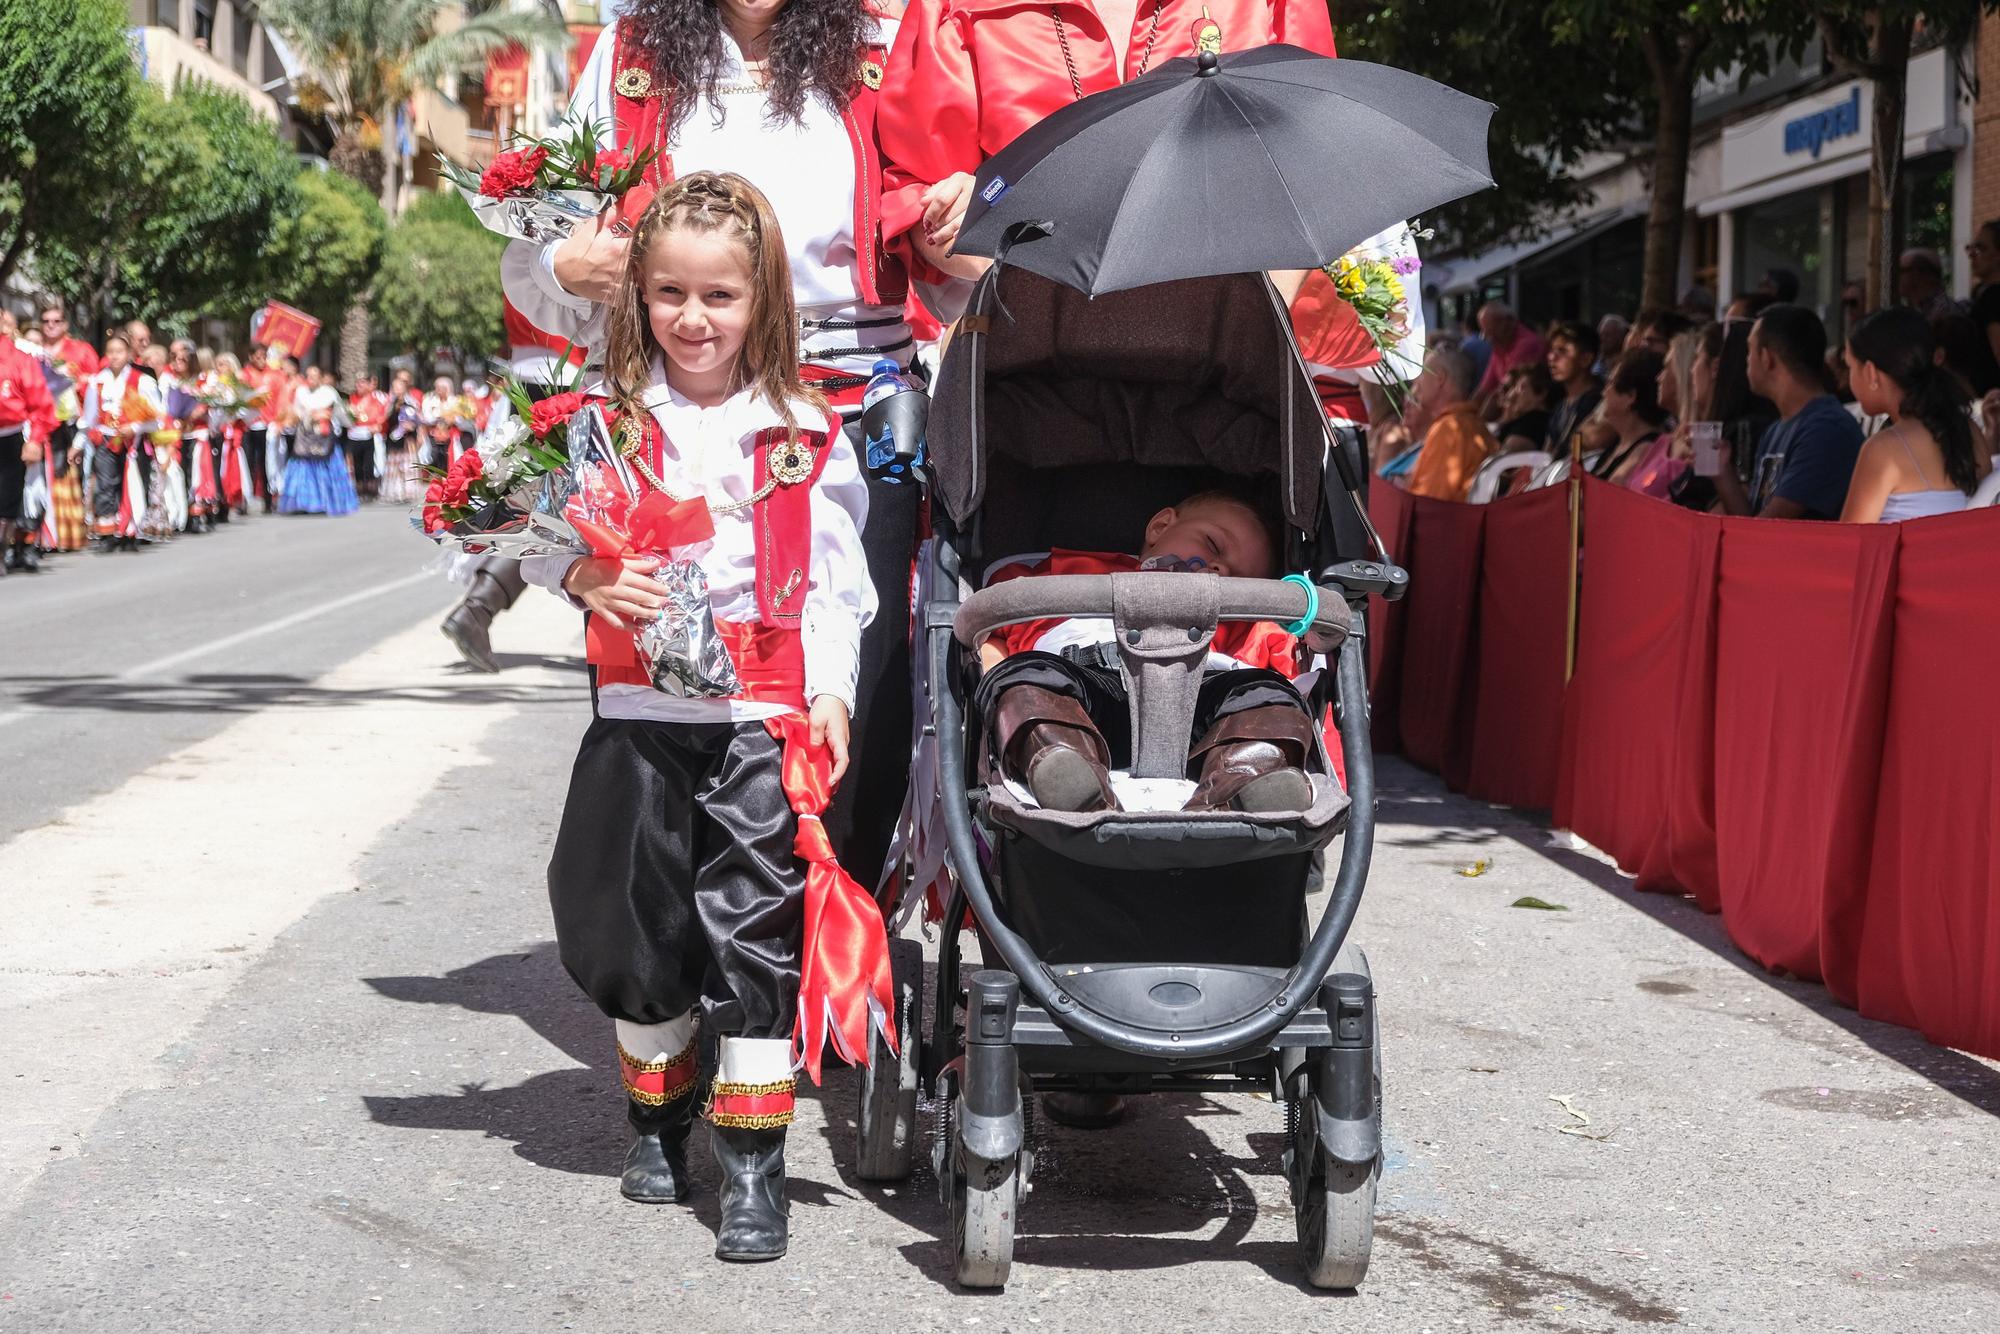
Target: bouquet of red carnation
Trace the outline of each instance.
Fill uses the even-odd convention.
[[[565,123],[568,134],[547,139],[522,137],[477,175],[439,155],[440,167],[487,229],[509,237],[541,242],[567,237],[578,222],[595,216],[641,181],[658,153],[651,146],[635,153],[622,148],[600,148],[604,122]]]
[[[544,478],[570,464],[569,420],[587,404],[603,400],[580,390],[584,370],[573,367],[565,378],[545,382],[533,388],[510,376],[503,389],[511,412],[496,413],[486,432],[448,468],[434,466],[423,469],[430,481],[416,526],[441,544],[483,555],[496,549],[490,543],[534,505]],[[567,349],[561,364],[569,365]]]

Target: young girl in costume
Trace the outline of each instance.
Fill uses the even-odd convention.
[[[523,574],[586,608],[596,714],[582,743],[548,876],[564,966],[614,1023],[634,1140],[625,1160],[621,1192],[639,1202],[681,1202],[689,1193],[686,1147],[698,1105],[704,1104],[721,1177],[719,1258],[773,1260],[786,1250],[784,1136],[792,1115],[795,1026],[815,1077],[825,1014],[837,1046],[852,1057],[855,1033],[835,1013],[857,988],[816,982],[815,952],[801,943],[809,919],[823,938],[833,865],[815,814],[845,769],[861,632],[876,610],[860,540],[868,487],[838,421],[800,379],[796,316],[785,249],[768,201],[741,176],[698,172],[661,191],[636,226],[627,272],[611,311],[605,378],[618,441],[641,494],[659,493],[686,524],[669,543],[674,559],[695,559],[706,573],[711,611],[742,688],[730,697],[689,697],[655,688],[632,637],[664,604],[660,554],[524,560]],[[712,1088],[697,1089],[696,1015],[717,1038]]]

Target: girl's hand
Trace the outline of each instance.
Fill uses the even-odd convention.
[[[1691,431],[1688,424],[1682,423],[1675,427],[1670,438],[1669,457],[1676,460],[1687,461],[1693,459],[1693,450],[1691,442]]]
[[[651,620],[667,602],[652,574],[661,562],[653,555],[622,558],[583,558],[573,563],[562,582],[563,588],[617,628],[629,629],[629,622]]]
[[[847,770],[849,758],[850,724],[847,706],[838,698],[828,695],[819,695],[813,700],[809,715],[809,740],[816,746],[824,744],[832,754],[833,764],[830,777],[836,787]]]
[[[627,267],[631,238],[630,232],[616,217],[613,205],[586,224],[577,224],[569,237],[558,244],[553,259],[553,271],[559,285],[574,296],[599,303],[608,302],[616,292]]]

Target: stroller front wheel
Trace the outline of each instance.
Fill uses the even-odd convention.
[[[1021,1190],[1019,1153],[997,1162],[968,1162],[954,1124],[946,1152],[956,1282],[968,1289],[1004,1289],[1010,1275]],[[961,1106],[954,1099],[952,1120],[956,1124]]]

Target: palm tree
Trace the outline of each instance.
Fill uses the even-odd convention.
[[[382,198],[384,207],[393,213],[399,186],[400,164],[390,127],[396,110],[418,91],[436,91],[454,74],[480,68],[489,57],[515,45],[535,50],[570,40],[561,18],[537,4],[521,9],[438,0],[262,0],[259,8],[263,21],[282,35],[306,69],[297,89],[302,108],[326,116],[335,130],[330,165]],[[364,295],[358,293],[342,323],[340,376],[350,384],[365,367],[369,317]],[[443,22],[450,15],[462,16],[454,27]]]

